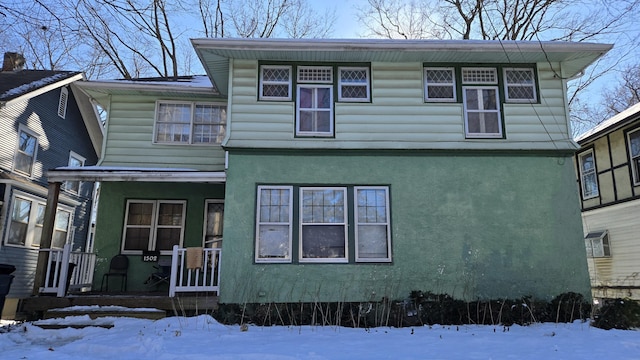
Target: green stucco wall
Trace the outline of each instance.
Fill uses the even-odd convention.
[[[110,260],[113,256],[120,253],[126,204],[127,199],[176,200],[186,200],[187,204],[185,224],[184,246],[202,246],[205,199],[224,199],[224,185],[214,184],[173,183],[117,182],[104,182],[101,186],[94,247],[97,258],[94,285],[94,289],[99,289],[101,284],[102,276],[108,269]],[[144,291],[149,289],[144,283],[147,277],[154,271],[153,267],[154,263],[143,263],[140,255],[128,255],[129,263],[127,291]],[[111,282],[110,290],[119,290],[119,279]]]
[[[406,298],[413,289],[446,294],[463,299],[497,299],[530,296],[546,300],[569,290],[589,296],[589,282],[576,187],[571,154],[496,153],[438,152],[380,152],[376,154],[324,152],[309,153],[299,152],[291,153],[235,151],[230,150],[227,178],[225,210],[225,233],[222,254],[221,303],[324,301],[362,301]],[[260,184],[314,185],[388,185],[390,189],[393,264],[256,264],[254,260],[256,187]]]

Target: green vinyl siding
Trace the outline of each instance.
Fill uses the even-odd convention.
[[[352,152],[266,152],[230,151],[226,199],[235,199],[225,204],[225,241],[223,246],[221,303],[324,301],[363,301],[406,298],[413,290],[430,291],[467,299],[500,299],[527,296],[547,299],[570,290],[589,296],[589,282],[573,167],[570,155],[540,156],[522,152],[495,154],[464,152]],[[326,186],[389,186],[392,263],[306,264],[293,263],[287,264],[256,264],[254,260],[256,191],[259,185]],[[300,225],[293,220],[294,255]]]
[[[186,168],[207,171],[224,171],[224,150],[218,145],[175,145],[153,144],[153,137],[156,101],[159,97],[149,96],[113,95],[111,100],[107,125],[106,144],[102,166],[141,167]],[[193,97],[188,101],[218,102],[214,99]],[[163,100],[172,100],[167,98],[161,98]]]
[[[423,85],[423,63],[399,63],[375,62],[371,64],[371,83],[372,103],[335,103],[335,137],[330,139],[306,138],[295,137],[295,101],[258,101],[258,62],[249,60],[234,60],[232,73],[230,138],[225,145],[231,148],[303,148],[356,149],[534,149],[542,150],[576,149],[569,136],[566,113],[565,88],[562,80],[556,78],[548,63],[537,63],[538,83],[540,102],[532,104],[502,104],[502,117],[505,124],[505,139],[465,140],[463,103],[452,103],[425,103]],[[554,63],[552,68],[558,71],[560,64]]]

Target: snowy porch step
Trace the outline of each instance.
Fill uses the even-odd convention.
[[[156,320],[166,317],[166,311],[153,308],[131,308],[119,306],[101,306],[95,305],[93,306],[77,306],[62,308],[49,309],[44,313],[42,321],[35,322],[34,325],[45,328],[60,328],[67,327],[80,328],[89,326],[112,327],[113,325],[109,322],[107,318],[112,317],[123,317],[138,318]]]

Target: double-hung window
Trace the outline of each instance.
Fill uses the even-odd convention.
[[[293,188],[290,186],[259,186],[257,197],[256,258],[256,262],[291,262],[292,227],[293,195]]]
[[[628,133],[629,155],[631,164],[633,177],[633,181],[634,185],[640,185],[640,129]]]
[[[424,68],[424,93],[425,101],[430,102],[456,102],[456,95],[455,72],[454,68],[441,68],[438,67],[434,68]]]
[[[498,81],[496,68],[462,68],[462,83],[465,123],[465,133],[467,138],[497,138],[502,137],[502,126],[500,108]]]
[[[368,262],[391,261],[390,249],[389,202],[388,189],[385,187],[355,187],[355,215],[356,261]]]
[[[33,174],[33,166],[35,161],[38,144],[38,138],[36,134],[21,125],[18,132],[18,145],[15,156],[14,165],[14,171],[30,176]]]
[[[159,251],[168,255],[174,245],[182,245],[183,241],[185,220],[186,201],[182,200],[128,200],[125,217],[122,246],[122,252],[125,254],[140,254],[144,251]]]
[[[154,135],[154,142],[160,144],[220,144],[224,138],[226,131],[226,105],[210,103],[180,102],[170,101],[158,101],[156,107],[156,117]]]
[[[391,239],[389,200],[389,189],[385,186],[304,186],[260,185],[257,192],[255,261],[261,263],[280,263],[284,262],[313,263],[343,263],[354,261],[358,263],[391,262]],[[351,231],[349,224],[355,225]]]
[[[607,229],[602,231],[593,231],[588,233],[585,237],[585,244],[588,257],[606,257],[611,256],[610,250],[609,235]]]
[[[84,166],[85,158],[72,151],[71,150],[69,157],[69,167],[80,167]],[[80,189],[80,181],[65,181],[63,185],[64,190],[77,194],[79,193]]]
[[[529,103],[537,101],[537,97],[535,81],[535,76],[533,68],[503,68],[504,75],[505,101],[508,102],[520,102]]]
[[[583,200],[584,199],[592,198],[599,195],[596,169],[594,155],[593,150],[589,150],[578,155],[579,161],[579,166]]]
[[[16,192],[13,197],[8,231],[6,241],[7,245],[14,245],[37,248],[40,246],[44,221],[44,216],[46,205],[45,200],[34,197],[20,192]],[[51,248],[62,248],[67,241],[72,218],[71,209],[63,208],[58,207],[54,221],[54,227]]]
[[[333,136],[334,132],[333,115],[333,67],[327,66],[297,66],[297,73],[296,122],[296,135],[303,136]]]
[[[347,244],[347,188],[339,187],[333,188],[307,187],[300,189],[300,262],[311,262],[319,261],[342,262],[348,261]]]

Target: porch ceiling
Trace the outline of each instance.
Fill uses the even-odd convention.
[[[78,181],[122,182],[184,182],[207,183],[226,183],[226,173],[222,171],[200,171],[189,169],[162,169],[140,168],[127,168],[105,167],[94,166],[94,167],[75,168],[63,167],[50,170],[47,173],[48,182]]]

